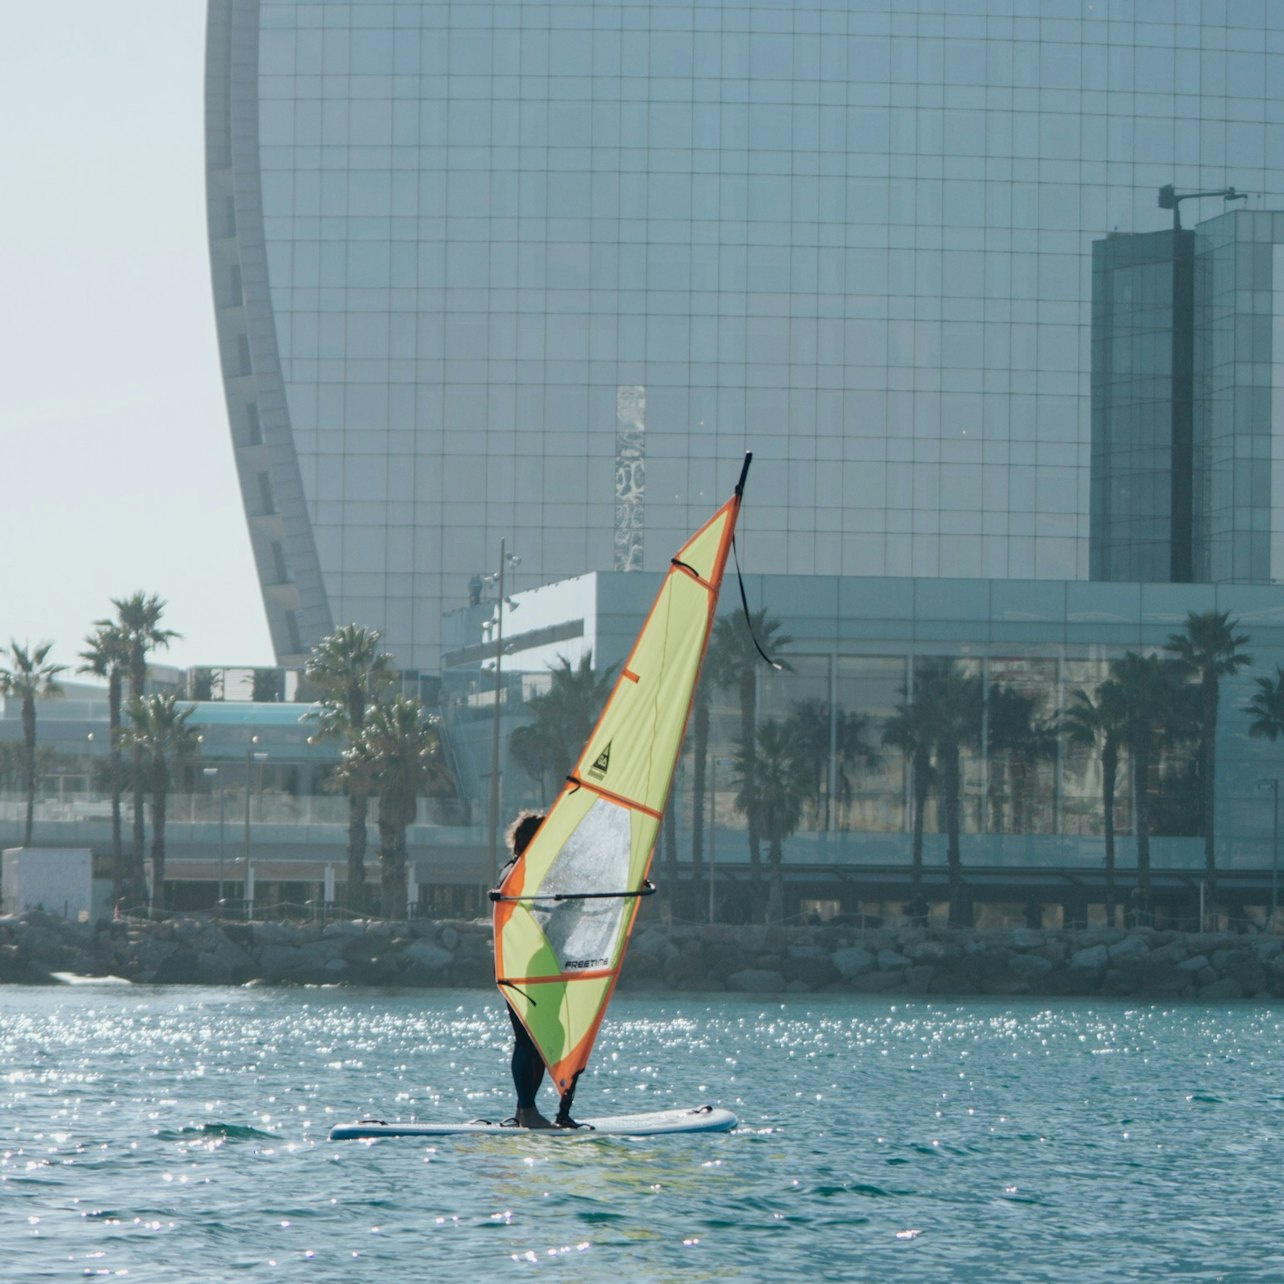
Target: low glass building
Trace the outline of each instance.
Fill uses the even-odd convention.
[[[795,911],[811,902],[844,912],[901,913],[914,844],[912,756],[886,733],[928,666],[945,663],[972,686],[970,719],[961,732],[960,855],[977,905],[1003,906],[1009,922],[1035,897],[1066,921],[1104,918],[1106,844],[1100,746],[1076,742],[1063,716],[1080,691],[1094,699],[1113,662],[1130,651],[1159,654],[1193,611],[1228,611],[1248,640],[1253,664],[1223,684],[1219,709],[1215,825],[1219,886],[1244,920],[1267,915],[1279,853],[1274,806],[1284,763],[1280,745],[1250,736],[1249,698],[1284,659],[1284,596],[1272,586],[1194,585],[745,575],[749,603],[778,624],[780,672],[762,665],[756,684],[757,721],[783,720],[797,742],[816,746],[799,824],[784,842],[784,866]],[[512,731],[539,718],[529,700],[550,689],[550,669],[578,665],[590,652],[598,672],[624,661],[661,577],[606,573],[514,597],[505,610],[500,724],[505,816],[522,806],[545,806],[561,783],[510,754]],[[744,815],[736,803],[741,710],[735,690],[714,690],[702,821],[697,820],[690,732],[675,783],[673,860],[657,849],[656,864],[695,898],[707,895],[707,862],[714,861],[724,882],[717,913],[744,917],[749,856]],[[1151,863],[1158,900],[1172,919],[1196,921],[1204,864],[1204,820],[1196,769],[1197,731],[1178,703],[1164,723],[1148,785]],[[494,646],[480,626],[497,608],[484,604],[447,620],[447,719],[463,765],[463,789],[483,817],[494,723]],[[1134,784],[1122,754],[1114,810],[1120,910],[1138,882]],[[944,895],[946,835],[945,794],[933,772],[924,819],[924,858],[934,896]],[[722,615],[741,611],[734,583],[725,586]],[[695,849],[701,849],[705,870],[691,867]]]

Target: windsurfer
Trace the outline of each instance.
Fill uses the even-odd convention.
[[[517,1097],[516,1122],[519,1127],[539,1129],[581,1127],[569,1115],[574,1092],[574,1084],[561,1096],[555,1121],[551,1122],[539,1111],[536,1100],[545,1072],[544,1062],[527,1029],[509,1003],[508,1010],[514,1033],[511,1069]],[[498,885],[502,885],[531,842],[545,817],[545,813],[529,810],[520,813],[508,828],[505,837],[512,855],[500,872]]]

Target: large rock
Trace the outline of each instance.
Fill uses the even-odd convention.
[[[223,957],[213,952],[205,951],[195,955],[192,972],[192,982],[201,985],[219,986],[228,985],[233,982],[233,969],[229,962]]]
[[[1221,963],[1220,968],[1224,976],[1237,982],[1246,996],[1253,996],[1266,989],[1268,979],[1266,970],[1256,953],[1251,950],[1236,951]],[[1216,957],[1213,964],[1217,966]]]
[[[902,945],[902,954],[914,963],[923,964],[937,963],[945,959],[947,955],[947,947],[941,942],[937,940],[922,940]]]
[[[150,981],[157,984],[190,984],[196,982],[197,968],[197,955],[188,948],[175,948],[155,969]]]
[[[431,974],[438,974],[443,978],[453,963],[455,956],[450,950],[423,940],[416,940],[405,949],[402,956],[407,965]]]
[[[1071,957],[1069,966],[1073,972],[1103,972],[1109,961],[1109,952],[1105,943],[1099,943],[1075,951]]]
[[[295,928],[287,924],[266,921],[262,922],[255,921],[251,925],[252,941],[255,946],[263,947],[270,946],[290,946],[296,943],[297,933]]]
[[[1153,962],[1179,965],[1185,962],[1188,956],[1188,950],[1184,939],[1179,938],[1168,942],[1150,951],[1150,958]]]
[[[799,982],[804,984],[810,989],[817,990],[841,980],[841,974],[827,955],[817,956],[787,957],[782,964],[781,972],[789,983]]]
[[[830,957],[833,964],[842,976],[849,980],[871,969],[875,963],[875,956],[869,951],[859,946],[836,950]]]
[[[1037,985],[1053,968],[1053,962],[1040,954],[1015,953],[1007,961],[1007,965],[1012,974],[1032,986]]]
[[[850,989],[860,993],[883,993],[904,990],[908,973],[904,970],[884,971],[863,972],[849,981]]]
[[[1144,997],[1165,998],[1179,997],[1192,990],[1192,974],[1173,962],[1157,961],[1153,958],[1141,961],[1131,975],[1132,987],[1130,992]]]
[[[334,939],[364,936],[364,925],[360,922],[349,920],[335,920],[325,925],[322,932],[323,938]]]
[[[1107,947],[1110,962],[1116,966],[1147,956],[1150,952],[1150,944],[1146,938],[1138,934],[1133,934],[1118,942]]]
[[[726,978],[726,985],[729,990],[745,993],[760,993],[765,994],[782,992],[787,984],[781,972],[752,968],[740,971]]]
[[[1209,1001],[1243,998],[1244,993],[1238,981],[1228,977],[1224,977],[1201,987],[1197,992],[1200,1000]]]

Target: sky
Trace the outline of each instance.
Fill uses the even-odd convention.
[[[111,600],[142,590],[167,602],[163,623],[183,636],[153,659],[159,664],[271,665],[274,661],[240,498],[218,366],[205,225],[203,149],[204,0],[62,0],[57,4],[6,4],[0,55],[0,230],[0,644],[54,642],[50,659],[74,667],[94,621],[112,614]]]

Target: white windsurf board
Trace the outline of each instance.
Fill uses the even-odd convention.
[[[331,1141],[401,1137],[440,1137],[462,1135],[538,1136],[556,1138],[606,1136],[644,1137],[671,1134],[729,1131],[736,1126],[737,1118],[732,1112],[723,1108],[706,1106],[697,1108],[678,1109],[580,1119],[581,1129],[525,1129],[513,1124],[480,1120],[452,1122],[388,1122],[377,1120],[362,1120],[349,1124],[334,1125],[329,1135]]]

